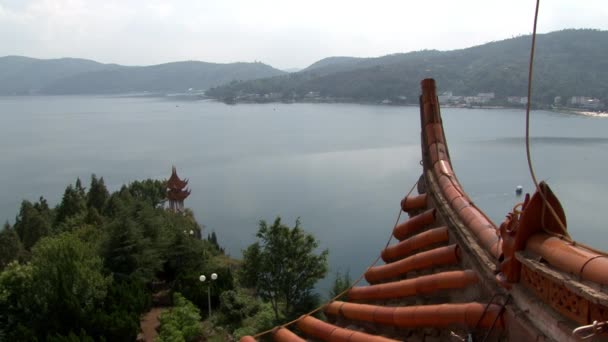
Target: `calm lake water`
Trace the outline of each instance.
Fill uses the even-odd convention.
[[[278,214],[290,225],[300,216],[304,227],[319,239],[323,248],[329,248],[331,272],[349,270],[354,279],[374,260],[387,241],[398,213],[400,200],[420,175],[419,108],[336,104],[278,104],[229,106],[213,102],[138,98],[78,97],[0,97],[0,185],[0,219],[13,223],[22,199],[36,200],[41,194],[54,204],[59,201],[66,185],[79,177],[88,183],[91,172],[103,177],[112,191],[124,183],[143,178],[168,178],[172,164],[177,166],[179,176],[189,178],[192,192],[186,203],[205,227],[205,234],[213,230],[231,255],[239,257],[243,248],[252,243],[260,218],[271,222]],[[576,240],[607,250],[604,216],[608,186],[604,176],[608,163],[608,119],[535,111],[532,116],[533,160],[539,178],[547,180],[564,205],[571,234]],[[524,114],[522,110],[443,109],[444,124],[455,171],[465,189],[481,208],[498,224],[518,200],[514,194],[515,186],[521,184],[526,192],[532,190],[524,149]],[[331,274],[319,287],[324,292],[334,278]]]

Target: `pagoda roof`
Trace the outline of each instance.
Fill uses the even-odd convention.
[[[182,201],[186,199],[190,194],[192,192],[188,189],[184,189],[186,190],[171,190],[167,192],[167,196],[169,200],[175,200]]]
[[[167,181],[167,188],[172,189],[179,189],[179,190],[183,189],[187,186],[188,182],[188,178],[183,180],[178,177],[175,166],[173,166],[172,169],[172,173],[170,177]]]

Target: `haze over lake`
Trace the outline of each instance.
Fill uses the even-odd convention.
[[[300,216],[303,228],[312,233],[330,253],[331,280],[335,271],[349,269],[354,279],[373,261],[386,242],[395,222],[400,200],[420,175],[419,108],[342,104],[276,104],[231,106],[208,101],[181,101],[164,98],[94,97],[1,97],[0,172],[0,219],[13,223],[22,199],[36,200],[42,194],[53,206],[59,201],[65,187],[79,176],[87,185],[92,172],[103,177],[111,191],[124,183],[145,178],[167,179],[174,164],[180,177],[189,178],[192,195],[185,201],[207,232],[216,231],[220,243],[232,256],[240,257],[240,251],[252,242],[260,219],[271,221],[279,214],[289,226]],[[608,240],[604,232],[603,215],[608,186],[603,177],[608,164],[605,151],[608,146],[608,119],[538,111],[532,115],[533,161],[539,178],[547,180],[564,205],[571,234],[579,241],[605,250]],[[525,191],[532,191],[524,150],[524,110],[446,109],[442,111],[450,152],[456,173],[464,188],[480,208],[499,225],[508,210],[521,200],[514,195],[516,185],[523,185]]]

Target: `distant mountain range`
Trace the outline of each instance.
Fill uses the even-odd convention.
[[[150,66],[123,66],[115,64],[104,64],[89,60],[70,58],[44,60],[18,56],[0,57],[0,95],[70,94],[112,94],[142,92],[159,93],[186,92],[190,89],[200,91],[226,83],[281,75],[287,73],[261,63],[241,63],[221,64],[192,61],[177,62]]]
[[[190,61],[147,66],[124,66],[113,64],[103,64],[88,60],[69,58],[46,60],[15,56],[0,57],[0,95],[59,94],[109,94],[143,92],[158,94],[206,90],[207,96],[228,102],[309,101],[334,101],[416,103],[421,79],[431,77],[436,79],[440,91],[465,96],[481,93],[494,93],[497,99],[526,96],[528,65],[531,36],[521,36],[469,48],[450,51],[427,50],[407,53],[400,53],[374,58],[334,57],[325,58],[298,72],[285,72],[261,63],[243,63],[221,64]],[[584,29],[558,31],[537,36],[536,57],[534,71],[533,102],[539,105],[551,105],[557,95],[565,99],[575,96],[593,97],[608,103],[608,31]]]
[[[252,100],[256,101],[277,100],[290,101],[311,98],[345,101],[379,102],[383,101],[416,103],[419,92],[419,81],[428,77],[436,78],[440,92],[449,91],[456,95],[474,95],[478,93],[495,93],[497,98],[526,95],[528,66],[531,36],[522,36],[460,50],[446,51],[429,50],[395,54],[374,58],[332,57],[318,61],[300,72],[263,79],[234,83],[214,88],[207,92],[208,96],[227,101]],[[537,104],[552,104],[555,97],[587,96],[608,101],[608,31],[586,30],[566,30],[538,35],[534,71],[533,102]]]

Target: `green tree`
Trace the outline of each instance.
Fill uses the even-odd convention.
[[[133,199],[131,195],[127,192],[126,187],[120,190],[122,191],[112,193],[106,203],[106,205],[102,213],[104,216],[111,217],[117,217],[127,210],[132,203]]]
[[[96,208],[93,207],[89,207],[87,211],[86,215],[84,218],[84,223],[92,225],[99,226],[103,223],[103,217]]]
[[[22,252],[22,245],[16,232],[7,222],[4,227],[0,232],[0,270],[4,269],[11,261],[18,259]]]
[[[111,279],[103,274],[103,268],[102,261],[89,246],[82,242],[75,236],[69,233],[64,233],[59,235],[42,239],[32,250],[33,284],[31,296],[36,299],[36,314],[31,317],[35,323],[33,325],[39,333],[55,333],[66,334],[75,329],[90,329],[92,324],[91,320],[95,313],[102,304],[106,296]]]
[[[61,203],[53,210],[43,197],[37,202],[23,201],[13,228],[7,224],[0,232],[0,340],[51,340],[56,341],[79,340],[133,341],[138,331],[139,317],[150,305],[152,289],[179,291],[190,301],[201,307],[207,308],[207,288],[198,281],[199,274],[217,273],[219,278],[210,285],[212,306],[219,307],[219,294],[234,288],[230,266],[233,262],[219,252],[215,235],[211,241],[201,238],[201,230],[191,211],[177,214],[162,209],[159,205],[165,194],[164,182],[149,180],[132,183],[109,195],[102,179],[93,175],[88,193],[79,180],[66,188]]]
[[[236,289],[223,292],[220,296],[219,314],[218,320],[222,325],[227,327],[229,330],[233,330],[242,325],[242,321],[248,317],[254,316],[260,309],[262,303],[253,296],[240,287]]]
[[[140,225],[135,221],[127,217],[119,217],[111,222],[105,229],[108,231],[109,236],[103,252],[106,267],[113,272],[115,277],[135,277],[144,282],[150,282],[154,277],[156,272],[161,268],[162,262],[158,254],[159,251],[152,247],[149,239],[143,237]]]
[[[64,222],[67,218],[81,214],[86,213],[86,202],[84,189],[81,185],[79,179],[78,179],[75,187],[70,184],[65,190],[62,199],[61,203],[57,206],[56,211],[55,225]]]
[[[343,275],[339,270],[336,274],[334,282],[331,290],[330,291],[330,298],[333,298],[337,296],[346,290],[351,286],[351,282],[352,282],[349,271],[346,271]]]
[[[216,233],[214,231],[210,234],[208,234],[207,241],[209,241],[220,253],[224,254],[225,252],[223,248],[219,245]]]
[[[32,203],[26,200],[22,202],[19,214],[16,218],[14,227],[22,243],[24,248],[30,250],[39,239],[50,234],[51,228],[51,217],[50,210],[46,204],[46,200],[41,197],[39,203]]]
[[[316,255],[315,251],[318,247],[318,242],[312,235],[303,231],[300,226],[300,219],[296,220],[295,227],[291,228],[281,223],[281,218],[277,217],[272,225],[268,225],[264,220],[260,221],[259,229],[256,235],[259,241],[249,246],[244,252],[244,260],[241,277],[243,284],[254,288],[262,299],[270,301],[277,321],[281,316],[294,317],[301,313],[298,309],[305,305],[314,297],[312,291],[315,283],[327,274],[327,249]]]
[[[219,294],[226,291],[234,288],[232,274],[229,268],[218,259],[219,251],[206,240],[199,240],[180,230],[178,234],[175,235],[174,240],[168,247],[165,255],[167,259],[164,268],[164,275],[167,281],[170,281],[174,290],[179,292],[202,309],[207,310],[207,286],[210,286],[211,303],[212,307],[217,306],[219,299]],[[218,276],[217,280],[203,284],[199,280],[199,275],[204,274],[209,275],[215,272]]]
[[[136,279],[127,278],[115,280],[108,289],[108,294],[101,308],[95,313],[92,319],[94,326],[91,330],[92,335],[97,336],[102,336],[108,341],[134,341],[139,330],[140,322],[140,316],[150,307],[151,301],[151,296],[145,284]]]
[[[9,264],[0,274],[0,340],[35,340],[35,332],[30,323],[32,318],[37,316],[38,314],[33,295],[34,277],[34,268],[29,264],[22,265],[15,261]]]
[[[262,331],[270,329],[275,325],[275,320],[274,313],[272,307],[269,303],[262,303],[258,311],[253,315],[248,317],[243,320],[241,325],[233,332],[233,336],[237,339],[247,335],[253,335]]]
[[[165,341],[169,342],[178,341],[196,341],[202,334],[202,328],[200,324],[201,317],[198,309],[193,304],[183,297],[179,292],[174,293],[174,307],[162,313],[160,319],[159,335],[156,341],[162,342]]]
[[[85,211],[77,213],[77,214],[66,217],[59,222],[56,222],[53,228],[53,232],[56,233],[68,232],[72,232],[88,224],[88,210],[85,209]]]
[[[79,193],[77,194],[83,198],[86,196],[86,189],[82,186],[82,182],[78,176],[77,179],[75,183],[75,190]]]
[[[166,196],[166,184],[164,181],[148,179],[143,181],[135,181],[130,184],[127,188],[131,195],[135,198],[141,199],[150,203],[153,207],[157,206],[165,200]]]
[[[173,281],[179,278],[184,274],[194,273],[198,273],[203,271],[211,256],[211,252],[200,240],[192,238],[186,231],[182,231],[178,228],[174,230],[174,234],[165,254],[166,260],[164,267],[164,272],[168,280]],[[192,275],[198,277],[198,274]]]
[[[86,197],[87,199],[87,207],[94,208],[100,213],[103,209],[105,204],[109,197],[109,193],[105,185],[103,177],[97,179],[96,175],[92,173],[91,180],[89,190]]]
[[[97,312],[103,305],[111,279],[102,274],[102,261],[89,246],[82,242],[72,234],[65,233],[56,236],[43,238],[33,247],[31,261],[23,266],[13,261],[0,275],[0,330],[4,331],[10,340],[44,340],[55,337],[66,336],[72,332],[91,331],[95,325],[94,318]]]

